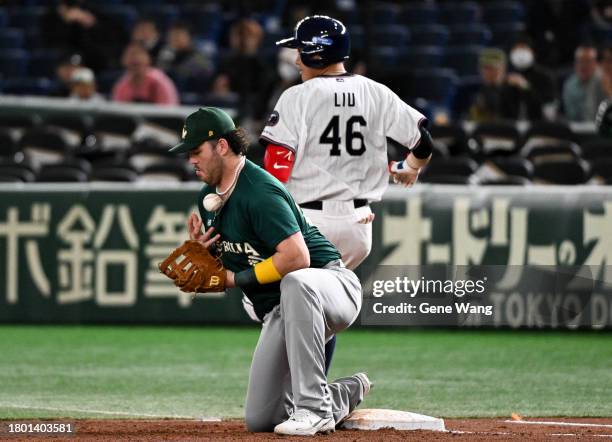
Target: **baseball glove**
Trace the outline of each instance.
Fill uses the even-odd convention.
[[[220,258],[212,255],[207,248],[203,246],[200,242],[193,240],[189,240],[184,242],[181,246],[173,251],[164,261],[159,264],[160,271],[173,280],[174,284],[179,287],[181,291],[189,293],[223,292],[225,290],[226,274],[225,269]]]

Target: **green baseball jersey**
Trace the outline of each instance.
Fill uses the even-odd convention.
[[[284,186],[270,174],[247,159],[233,192],[222,208],[216,212],[209,212],[204,209],[203,200],[207,194],[215,192],[214,186],[205,185],[200,192],[198,202],[200,214],[206,228],[213,227],[221,236],[217,244],[222,253],[222,260],[225,267],[234,272],[240,272],[272,256],[278,244],[295,233],[301,232],[310,253],[310,266],[314,268],[322,268],[331,261],[340,259],[341,255],[333,245],[320,233],[316,227],[308,223],[302,212]],[[246,296],[250,299],[259,318],[263,318],[280,301],[280,281],[245,291]]]

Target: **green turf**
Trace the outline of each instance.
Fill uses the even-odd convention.
[[[53,417],[127,417],[137,415],[241,417],[248,368],[258,331],[254,328],[90,327],[0,326],[0,418]],[[443,331],[402,331],[358,330],[340,334],[331,378],[367,369],[376,387],[363,406],[402,409],[445,417],[509,416],[513,411],[528,416],[612,416],[612,335],[592,333]],[[115,415],[94,413],[90,410],[124,413]]]

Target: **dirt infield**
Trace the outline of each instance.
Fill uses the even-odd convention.
[[[564,423],[568,425],[528,424],[524,422],[514,423],[505,422],[503,418],[493,419],[445,419],[447,432],[383,430],[374,431],[340,430],[329,436],[317,436],[316,440],[343,441],[447,441],[467,440],[471,441],[506,440],[528,440],[533,441],[566,440],[574,438],[592,438],[596,440],[604,440],[612,438],[612,418],[555,418],[529,419],[525,422],[533,421]],[[251,434],[246,432],[243,421],[233,420],[218,422],[206,422],[190,420],[73,420],[76,426],[76,433],[73,437],[59,438],[51,436],[35,437],[31,433],[26,437],[13,436],[7,437],[6,429],[8,423],[18,421],[3,421],[0,440],[54,441],[58,440],[111,441],[151,441],[155,440],[176,441],[237,440],[245,441],[284,440],[285,438],[271,434]],[[29,420],[26,422],[54,422],[51,420]],[[311,438],[295,438],[289,440],[314,440]],[[63,423],[71,420],[62,418]]]

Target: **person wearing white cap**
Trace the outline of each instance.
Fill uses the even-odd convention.
[[[91,69],[84,67],[77,68],[72,74],[70,86],[71,93],[69,97],[73,100],[84,101],[105,101],[104,96],[96,91],[95,75]]]

